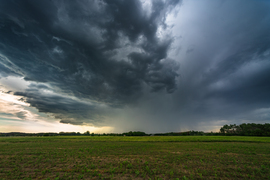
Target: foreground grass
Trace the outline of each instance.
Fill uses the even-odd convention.
[[[0,138],[0,179],[178,179],[266,179],[270,179],[270,138],[264,137],[234,137],[202,136],[170,137],[86,137],[42,137]]]

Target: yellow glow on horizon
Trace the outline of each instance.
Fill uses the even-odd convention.
[[[97,133],[110,132],[114,129],[111,127],[98,127],[82,125],[78,125],[66,124],[58,122],[52,122],[40,121],[32,125],[32,127],[26,126],[28,127],[24,127],[27,131],[38,132],[78,132],[82,133],[88,131]],[[35,131],[32,130],[34,127]]]
[[[108,133],[113,132],[114,128],[110,127],[103,127],[83,126],[73,125],[69,124],[65,124],[58,122],[51,122],[53,123],[42,121],[37,122],[23,121],[8,121],[8,125],[3,124],[3,126],[0,122],[0,132],[25,132],[29,133],[48,132],[58,132],[56,133],[63,132],[78,132],[83,133],[87,131],[90,131],[90,133]],[[3,120],[2,123],[4,123]]]

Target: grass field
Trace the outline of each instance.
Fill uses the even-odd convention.
[[[215,136],[155,137],[105,137],[77,136],[69,137],[6,137],[0,138],[0,179],[109,179],[253,179],[257,180],[262,179],[270,179],[270,138],[266,137],[237,137]]]

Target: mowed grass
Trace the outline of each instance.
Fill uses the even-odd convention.
[[[0,138],[0,179],[109,179],[256,179],[270,179],[270,138],[266,137],[201,136],[155,137],[134,137],[78,136],[62,137],[14,137]]]

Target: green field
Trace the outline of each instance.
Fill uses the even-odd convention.
[[[270,137],[246,137],[224,136],[194,136],[162,137],[134,137],[88,136],[70,137],[59,136],[55,137],[6,137],[0,138],[0,179],[109,179],[256,179],[270,179]]]

